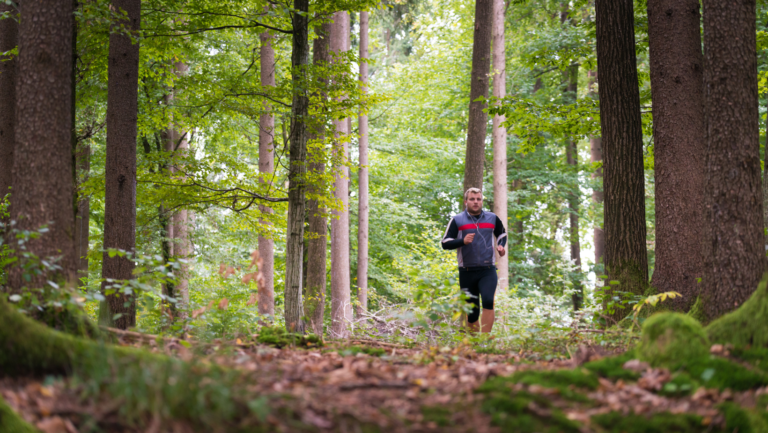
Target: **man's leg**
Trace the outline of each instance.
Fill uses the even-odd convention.
[[[497,274],[495,269],[492,269],[480,280],[478,285],[483,307],[482,316],[480,321],[481,325],[481,331],[484,333],[490,333],[492,329],[495,320],[494,305],[494,301],[495,293],[498,282]]]
[[[483,333],[490,333],[492,329],[494,322],[495,318],[495,314],[493,309],[483,309],[482,314],[480,321]]]

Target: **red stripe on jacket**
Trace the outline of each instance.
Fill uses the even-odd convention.
[[[466,224],[458,228],[459,232],[460,231],[475,229],[479,228],[482,229],[493,229],[495,228],[495,224],[489,223],[481,223],[477,224]]]

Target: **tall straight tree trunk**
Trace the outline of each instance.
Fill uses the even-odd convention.
[[[90,198],[77,194],[77,210],[75,218],[75,236],[76,254],[78,258],[78,277],[81,278],[87,277],[88,273],[89,229],[89,220]],[[90,171],[90,146],[85,143],[79,143],[76,155],[76,167],[78,174],[78,182],[77,186],[88,179]]]
[[[110,34],[109,49],[107,117],[107,151],[105,173],[105,198],[104,249],[119,249],[131,253],[135,253],[136,209],[136,163],[138,96],[139,44],[132,42],[130,36],[116,31]],[[110,322],[116,314],[120,316],[113,321],[116,327],[125,329],[136,325],[136,301],[134,296],[118,292],[106,295]],[[131,257],[112,256],[105,250],[103,257],[102,278],[120,281],[133,278],[134,261]],[[112,6],[117,10],[127,12],[127,21],[122,24],[133,32],[139,32],[141,0],[114,0]],[[106,281],[102,285],[102,290],[107,290],[112,284]]]
[[[258,297],[258,309],[259,315],[265,315],[274,316],[274,241],[264,236],[259,236],[258,243],[259,255],[262,260],[260,271],[264,278],[263,290],[259,290]],[[261,175],[260,179],[262,183],[272,183],[274,171],[274,116],[267,112],[260,116],[259,137],[259,171]],[[260,49],[260,63],[261,85],[265,87],[275,87],[275,54],[271,42],[272,37],[267,30],[260,35],[261,44]],[[261,211],[267,213],[273,212],[270,207],[261,205]],[[266,110],[271,110],[269,103],[264,104]],[[271,226],[270,222],[262,220],[261,223]]]
[[[183,260],[180,264],[176,282],[174,286],[174,293],[177,301],[176,310],[180,318],[186,318],[189,304],[189,275],[191,267],[189,263],[193,254],[190,236],[190,229],[194,216],[193,212],[183,208],[176,211],[171,217],[173,246],[172,252],[175,258]],[[170,145],[174,147],[174,154],[185,157],[190,148],[188,138],[190,133],[173,128],[169,131]],[[185,64],[178,61],[175,65],[175,71],[177,75],[185,75],[189,67]],[[178,171],[179,167],[173,167],[172,171]]]
[[[504,224],[508,228],[507,141],[507,130],[501,124],[506,120],[505,116],[495,115],[493,119],[492,139],[493,143],[493,176],[494,192],[493,201],[494,207],[493,211]],[[493,79],[493,97],[502,98],[506,96],[506,68],[505,45],[505,0],[493,0],[493,27],[492,31],[493,43],[492,47]],[[498,283],[500,289],[505,290],[509,287],[509,272],[508,255],[499,257],[497,252]],[[508,238],[507,243],[511,245]]]
[[[467,141],[466,148],[464,182],[464,191],[473,187],[482,189],[485,157],[485,141],[487,129],[487,113],[483,110],[487,109],[487,103],[475,100],[481,97],[487,99],[489,94],[489,82],[491,58],[491,46],[493,22],[493,5],[495,0],[476,0],[472,63]]]
[[[327,259],[327,219],[324,215],[325,211],[319,200],[313,198],[308,200],[308,220],[310,236],[308,240],[307,267],[307,282],[305,304],[305,312],[310,321],[310,327],[316,335],[323,335],[324,325],[324,315],[326,299]],[[315,144],[309,151],[309,173],[315,173],[321,180],[325,170],[325,148],[324,144],[325,136],[324,119],[314,119],[313,124],[313,131],[310,138]],[[318,67],[326,66],[331,62],[330,47],[330,38],[332,23],[324,22],[320,28],[313,44],[313,64]],[[308,186],[308,192],[312,194],[325,194],[326,184],[322,182]],[[326,87],[330,81],[324,76],[318,76],[320,88]],[[325,100],[328,96],[323,90],[320,94],[321,99]]]
[[[762,193],[763,197],[763,210],[764,228],[768,229],[768,205],[765,203],[768,203],[768,98],[767,96],[766,113],[767,111],[765,127],[766,139],[764,150],[763,165],[764,168],[763,175]],[[767,244],[768,246],[768,239]]]
[[[352,310],[350,288],[350,265],[349,183],[348,168],[345,164],[348,158],[348,145],[349,123],[347,119],[334,121],[334,126],[338,137],[333,146],[334,159],[341,163],[334,169],[337,173],[334,182],[335,197],[342,202],[342,210],[332,212],[335,217],[331,221],[331,309],[332,323],[331,334],[334,338],[347,336],[348,326],[352,319]],[[350,49],[350,19],[348,13],[342,11],[334,14],[330,40],[330,48],[332,52],[341,53]]]
[[[599,274],[603,273],[604,262],[605,240],[605,234],[602,224],[596,224],[593,229],[593,243],[595,254],[595,264],[598,269]],[[602,161],[602,140],[600,136],[593,136],[589,138],[590,146],[590,162],[594,164]],[[604,199],[604,194],[602,188],[602,183],[603,172],[602,168],[599,168],[591,175],[593,179],[599,179],[600,189],[594,189],[592,195],[592,200],[596,207],[602,206]],[[598,97],[594,90],[594,84],[598,74],[594,71],[588,71],[588,91],[591,98]]]
[[[703,86],[703,57],[701,46],[699,0],[648,0],[648,27],[650,51],[650,65],[653,108],[656,215],[656,264],[651,283],[658,292],[679,291],[683,296],[670,301],[675,310],[687,311],[699,295],[700,287],[697,280],[703,276],[702,238],[704,233],[705,189],[705,140],[706,131]]]
[[[703,0],[705,61],[704,81],[707,128],[706,215],[709,232],[703,293],[703,310],[707,319],[711,320],[740,306],[753,293],[765,269],[764,237],[762,216],[763,212],[760,171],[756,43],[756,1],[726,2]]]
[[[16,110],[17,56],[0,59],[0,99],[0,199],[10,192],[13,179],[12,174],[14,159]],[[9,52],[18,45],[18,15],[14,7],[4,3],[0,3],[0,12],[9,13],[12,17],[0,20],[0,52]]]
[[[633,0],[596,0],[597,49],[604,177],[604,214],[606,241],[605,264],[609,281],[619,281],[620,285],[607,290],[608,300],[618,291],[640,294],[644,293],[648,282],[648,271],[646,241],[643,151],[642,130],[635,50]],[[614,320],[619,320],[628,314],[628,310],[615,308],[611,315]]]
[[[577,274],[581,275],[581,255],[579,231],[579,216],[580,190],[578,182],[574,186],[574,192],[568,195],[569,217],[569,232],[570,256],[577,270]],[[579,65],[572,65],[566,70],[567,82],[566,92],[570,100],[575,103],[577,98],[578,75]],[[571,138],[566,141],[566,163],[571,167],[574,174],[578,175],[578,152],[577,141]],[[572,303],[575,311],[580,310],[583,302],[583,287],[579,276],[573,282],[575,291],[572,297]]]
[[[368,172],[368,115],[362,112],[359,117],[359,187],[358,226],[358,261],[357,272],[359,311],[358,316],[368,308],[368,247],[369,213]],[[364,92],[367,91],[368,75],[368,41],[369,15],[368,11],[361,11],[360,16],[360,36],[359,55],[361,60],[359,66],[361,84]]]
[[[306,78],[309,61],[309,34],[308,18],[309,0],[294,0],[295,11],[292,16],[293,32],[292,56],[293,80],[292,121],[290,137],[289,182],[289,201],[286,252],[285,311],[286,328],[291,331],[304,333],[302,293],[303,259],[303,248],[305,209],[307,138],[307,125],[309,110],[309,96],[306,92],[304,83]]]

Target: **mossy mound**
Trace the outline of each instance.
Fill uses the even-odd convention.
[[[39,431],[24,420],[8,406],[0,395],[0,432],[9,433],[36,433]]]
[[[489,380],[479,387],[476,392],[487,395],[482,405],[482,410],[491,416],[493,425],[501,427],[502,431],[521,433],[575,433],[580,432],[579,425],[573,421],[569,420],[561,411],[551,406],[550,398],[525,391],[515,392],[510,388],[511,382],[506,378],[497,377]]]
[[[624,369],[623,366],[626,362],[636,358],[635,350],[630,350],[620,355],[604,358],[584,364],[582,367],[602,377],[614,380],[618,380],[633,381],[638,379],[642,376],[639,372]]]
[[[288,332],[284,327],[270,327],[266,326],[261,328],[256,340],[258,343],[280,348],[288,346],[293,346],[310,348],[323,347],[323,341],[321,337],[313,334],[301,334]]]
[[[724,358],[713,356],[707,356],[694,359],[683,359],[672,366],[671,370],[678,372],[687,372],[692,380],[701,386],[708,388],[716,388],[722,390],[728,388],[735,391],[744,391],[768,385],[768,375],[748,369],[741,365]]]
[[[605,414],[597,415],[592,417],[592,421],[605,429],[605,431],[613,433],[656,433],[660,432],[671,433],[691,433],[696,432],[713,431],[703,424],[703,419],[699,416],[691,414],[672,414],[668,412],[657,413],[650,417],[647,417],[635,414],[623,414],[619,412],[611,412]]]
[[[764,276],[757,289],[748,300],[737,309],[711,322],[705,329],[710,341],[723,344],[729,343],[737,347],[761,347],[768,348],[768,277]]]
[[[563,398],[574,401],[587,402],[590,400],[584,395],[576,391],[576,388],[591,390],[597,389],[599,382],[597,376],[585,369],[576,369],[572,370],[530,370],[518,372],[505,379],[508,383],[518,383],[526,385],[539,385],[548,388],[557,389]]]
[[[642,330],[642,337],[637,349],[638,358],[648,362],[653,366],[662,366],[675,363],[682,359],[697,359],[707,355],[709,350],[709,341],[703,327],[698,321],[691,317],[681,313],[665,312],[655,314],[644,322]]]

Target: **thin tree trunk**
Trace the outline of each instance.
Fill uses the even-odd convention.
[[[593,229],[593,242],[595,253],[595,263],[598,275],[603,274],[604,270],[605,233],[602,225],[596,224]],[[602,161],[602,140],[600,136],[593,136],[589,138],[590,144],[590,162],[594,164]],[[594,189],[592,195],[593,204],[598,207],[603,204],[604,196],[602,188],[602,183],[603,172],[602,168],[599,168],[591,175],[593,179],[599,179],[600,189]],[[588,71],[589,94],[593,99],[598,96],[594,91],[594,85],[598,74],[594,71]]]
[[[71,3],[55,1],[24,2],[24,18],[18,27],[19,55],[17,68],[15,145],[10,216],[18,230],[37,230],[44,225],[49,225],[49,231],[40,238],[26,243],[28,251],[41,258],[60,257],[61,272],[25,282],[20,271],[11,273],[10,284],[11,290],[17,292],[23,287],[45,287],[45,281],[52,279],[73,282],[76,274],[77,264],[74,242],[74,222],[71,141],[71,113],[72,12]]]
[[[14,160],[16,109],[16,85],[17,56],[9,57],[0,59],[0,66],[0,199],[10,192],[13,179],[12,172]],[[18,45],[18,15],[14,7],[5,3],[0,3],[0,13],[9,13],[12,17],[0,20],[0,52],[9,52]]]
[[[755,290],[766,266],[764,246],[763,215],[760,170],[756,46],[756,1],[728,2],[703,0],[705,67],[704,75],[707,128],[706,222],[709,231],[703,289],[703,310],[707,319],[711,320],[740,306]]]
[[[635,50],[633,0],[596,0],[597,51],[602,140],[604,163],[604,189],[605,197],[604,214],[606,241],[605,264],[609,281],[619,281],[620,285],[607,290],[607,299],[612,298],[619,291],[640,294],[644,293],[648,282],[648,271],[646,241],[643,152],[642,130]],[[629,313],[627,309],[614,308],[611,315],[614,320],[620,320]]]
[[[580,189],[577,181],[573,188],[574,192],[570,194],[568,198],[569,212],[569,229],[570,257],[576,267],[576,274],[581,275],[581,255],[579,231],[579,217]],[[566,91],[571,101],[576,102],[577,95],[578,75],[579,65],[572,65],[566,70],[567,80],[567,84]],[[577,141],[573,139],[569,139],[566,144],[566,162],[571,167],[574,174],[578,175],[578,152]],[[581,308],[583,301],[583,287],[579,276],[573,282],[575,291],[572,297],[572,303],[575,312]]]
[[[78,194],[77,209],[75,220],[75,238],[76,252],[78,259],[78,277],[81,278],[87,277],[88,273],[89,229],[89,219],[90,201],[89,197],[84,197]],[[84,143],[80,143],[76,157],[79,184],[88,180],[90,169],[90,146]]]
[[[357,273],[359,309],[358,316],[368,309],[368,247],[369,213],[368,178],[368,115],[361,113],[359,117],[359,187],[358,226],[358,262]],[[368,41],[369,15],[368,11],[361,11],[360,16],[360,79],[363,91],[367,91],[368,75]]]
[[[493,22],[493,5],[495,0],[476,0],[470,95],[467,144],[466,148],[464,182],[464,191],[472,187],[482,189],[485,157],[485,141],[487,129],[487,103],[475,100],[481,97],[487,99],[489,94],[489,82],[491,58],[491,46]]]
[[[332,323],[331,334],[334,338],[347,336],[348,326],[352,319],[352,311],[350,285],[349,186],[348,168],[345,164],[348,158],[348,144],[349,124],[347,119],[334,121],[334,125],[338,138],[333,147],[334,159],[340,163],[335,169],[337,173],[334,182],[335,197],[342,202],[342,210],[333,212],[335,217],[331,221],[331,309]],[[330,48],[332,52],[340,53],[349,50],[350,21],[348,12],[336,12],[334,16],[334,21],[331,29]]]
[[[326,210],[321,207],[321,202],[316,199],[308,199],[308,216],[310,237],[308,241],[307,264],[307,283],[304,309],[310,321],[310,327],[316,335],[323,335],[326,294],[327,262],[327,219],[324,215]],[[324,140],[325,134],[324,119],[315,119],[310,140],[317,143],[309,152],[309,173],[316,173],[321,180],[325,170],[325,153]],[[330,47],[329,43],[332,24],[325,21],[319,30],[313,45],[313,64],[318,67],[326,66],[331,62]],[[317,195],[325,193],[325,183],[321,181],[308,187],[308,193]],[[321,87],[327,86],[329,81],[326,76],[319,76],[318,80]],[[324,101],[327,95],[324,91],[319,95]]]
[[[309,35],[308,18],[309,0],[294,0],[294,12],[292,16],[293,31],[292,64],[294,79],[293,83],[292,122],[290,138],[289,183],[289,201],[286,252],[285,311],[286,328],[291,331],[303,333],[305,329],[302,298],[303,252],[305,209],[307,138],[307,120],[309,112],[309,96],[304,88],[302,76],[306,76],[309,59]]]
[[[105,197],[104,248],[121,250],[131,253],[135,253],[136,209],[136,163],[138,94],[139,44],[132,42],[130,37],[120,32],[114,32],[110,34],[109,49],[107,120],[107,152],[105,172]],[[117,292],[106,295],[110,322],[116,314],[120,316],[113,321],[116,327],[125,329],[136,325],[136,297]],[[130,280],[133,276],[134,262],[132,258],[116,255],[112,257],[106,250],[103,255],[102,278],[120,281]],[[127,22],[121,23],[134,32],[138,32],[140,25],[140,10],[141,4],[139,0],[114,0],[112,4],[115,10],[127,12]],[[102,284],[102,290],[107,291],[113,284],[107,281]]]
[[[492,137],[493,141],[493,157],[494,207],[493,211],[504,224],[508,228],[507,171],[507,133],[506,128],[500,125],[506,120],[505,116],[496,115],[493,119]],[[506,68],[505,45],[505,0],[493,0],[493,44],[492,48],[493,78],[493,97],[502,98],[506,96]],[[508,255],[499,257],[497,252],[498,283],[500,289],[505,290],[509,287],[509,270]]]
[[[265,315],[274,316],[274,240],[260,235],[258,241],[259,256],[262,260],[262,265],[259,270],[264,278],[263,289],[258,292],[258,312],[261,316]],[[259,170],[261,174],[260,182],[271,184],[274,172],[274,116],[267,112],[260,116],[259,149]],[[261,44],[260,53],[261,85],[265,87],[275,87],[275,54],[271,42],[272,37],[267,30],[260,35]],[[273,212],[269,206],[261,205],[261,211],[269,214]],[[272,109],[266,102],[264,106],[268,112]],[[261,220],[261,224],[272,225],[269,221]]]
[[[648,22],[651,82],[653,109],[656,215],[656,264],[651,284],[659,292],[677,291],[684,295],[671,301],[669,305],[677,310],[687,311],[699,295],[700,287],[697,280],[703,276],[702,238],[704,233],[705,189],[705,138],[706,131],[703,88],[703,58],[701,47],[699,0],[649,0],[648,5]]]
[[[193,255],[192,246],[190,238],[190,228],[194,216],[193,212],[183,208],[176,211],[171,217],[172,225],[173,248],[172,249],[173,257],[183,260],[180,264],[174,291],[177,302],[176,308],[179,318],[186,319],[189,302],[189,276],[191,267],[189,263]],[[185,131],[177,131],[175,127],[170,131],[170,144],[175,147],[174,154],[183,157],[189,152],[189,134]],[[187,65],[179,62],[175,66],[176,74],[181,75],[185,74],[188,69]],[[178,167],[172,170],[177,171]]]

